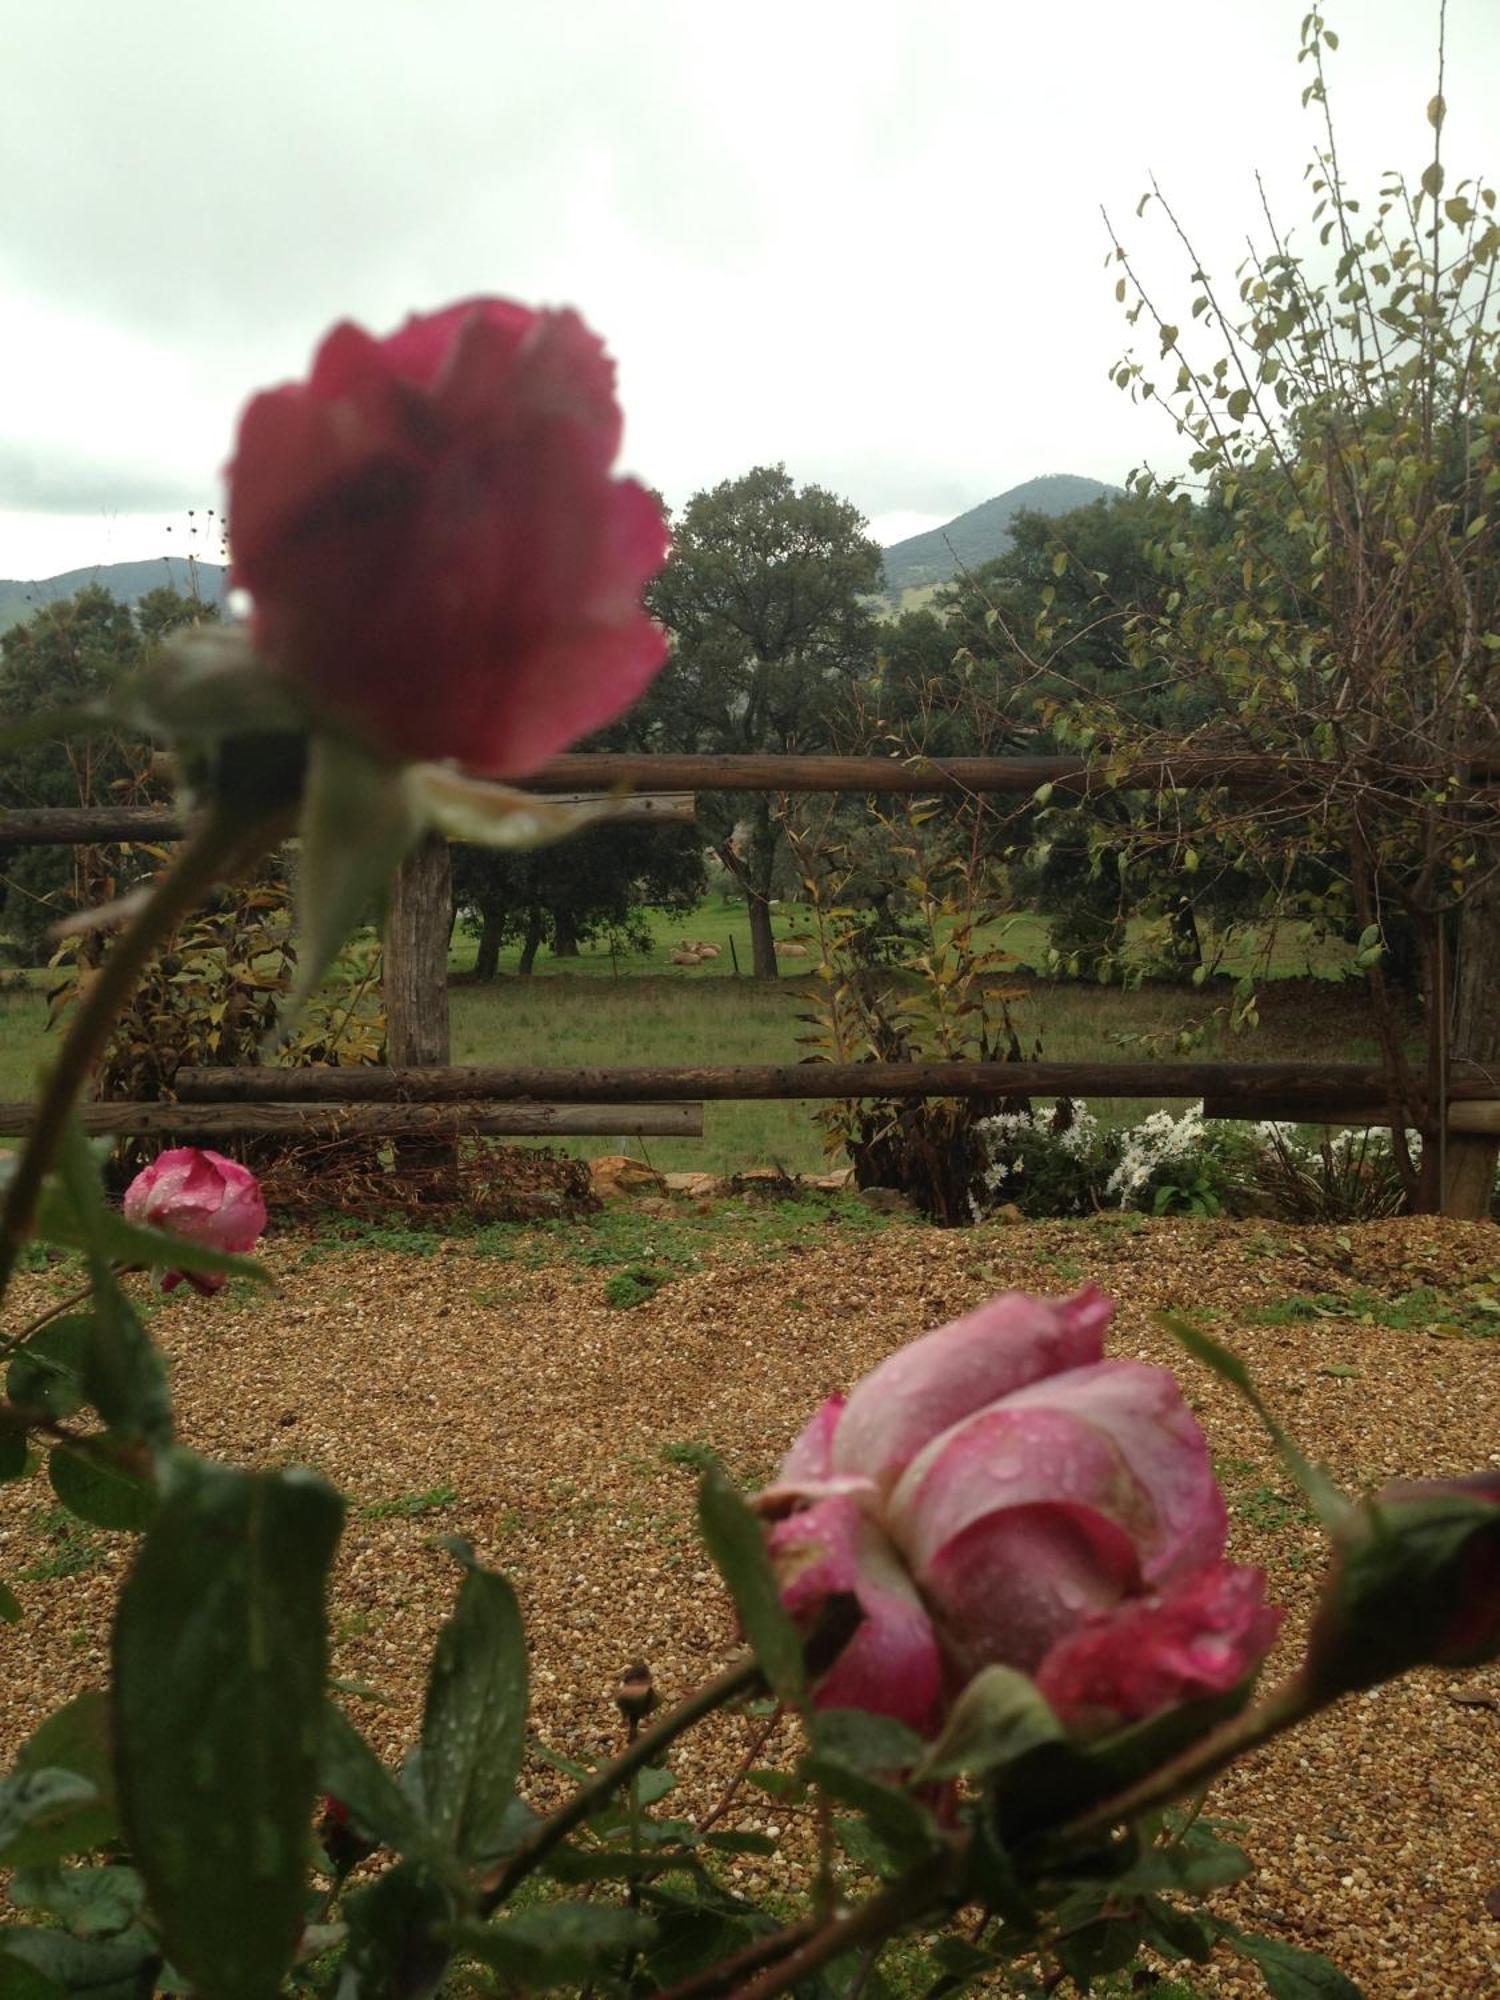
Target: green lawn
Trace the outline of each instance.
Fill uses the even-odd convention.
[[[546,977],[504,978],[483,987],[457,981],[451,991],[453,1061],[511,1063],[558,1067],[622,1064],[722,1064],[797,1061],[806,1051],[798,1038],[815,1032],[798,1018],[815,1005],[819,982],[804,976],[765,984],[720,974],[722,966],[654,971],[620,965],[612,977],[608,956],[595,953],[571,964],[552,961]],[[1038,984],[1021,1011],[1026,1046],[1039,1037],[1048,1058],[1130,1058],[1143,1053],[1142,1037],[1172,1038],[1184,1026],[1198,1022],[1206,1031],[1196,1053],[1250,1060],[1375,1057],[1358,988],[1272,982],[1262,993],[1263,1026],[1255,1035],[1231,1035],[1214,1013],[1227,1005],[1227,987],[1221,982],[1198,991],[1160,985],[1129,993],[1085,984]],[[703,1141],[578,1141],[578,1153],[644,1152],[657,1167],[727,1171],[777,1163],[797,1173],[827,1166],[813,1107],[805,1103],[709,1103]],[[0,993],[0,1096],[14,1100],[34,1094],[36,1066],[50,1050],[42,992]],[[1155,1105],[1135,1101],[1094,1105],[1106,1119],[1141,1117]],[[687,927],[689,936],[709,937],[731,919],[722,911],[707,911]]]
[[[576,957],[559,959],[544,947],[536,957],[535,977],[625,978],[643,973],[660,973],[675,983],[730,978],[750,970],[751,950],[744,905],[713,894],[685,919],[650,913],[653,947],[647,954],[612,954],[605,945],[583,945]],[[1265,951],[1272,977],[1334,977],[1353,959],[1353,950],[1325,941],[1311,943],[1306,924],[1286,922],[1272,933],[1264,926],[1235,940],[1225,954],[1223,970],[1236,976],[1252,968]],[[987,948],[1011,953],[1022,967],[1040,969],[1045,962],[1049,939],[1049,919],[1031,911],[997,919],[979,932]],[[773,926],[778,939],[805,941],[814,954],[817,950],[811,915],[803,905],[783,904],[773,908]],[[692,967],[673,966],[670,954],[682,944],[704,942],[718,946],[720,957]],[[459,975],[472,970],[477,941],[462,929],[455,934],[449,967]],[[500,954],[501,974],[515,973],[521,948],[514,943]],[[1139,937],[1151,926],[1144,919],[1130,925],[1132,937]],[[1211,936],[1205,926],[1205,950],[1211,949]],[[788,960],[788,971],[800,962]]]

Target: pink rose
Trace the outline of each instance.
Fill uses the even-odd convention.
[[[245,1253],[253,1248],[267,1227],[267,1211],[255,1176],[238,1163],[210,1150],[184,1146],[163,1152],[131,1182],[124,1195],[123,1212],[129,1221],[158,1228],[226,1253]],[[227,1282],[223,1275],[167,1270],[160,1281],[162,1291],[172,1291],[184,1278],[205,1296],[215,1294]]]
[[[868,1708],[933,1731],[953,1694],[982,1666],[1003,1663],[1032,1674],[1064,1720],[1089,1729],[1147,1715],[1173,1703],[1231,1689],[1256,1666],[1276,1636],[1281,1614],[1264,1607],[1262,1573],[1224,1563],[1226,1516],[1202,1434],[1165,1369],[1102,1357],[1102,1337],[1114,1308],[1093,1288],[1058,1303],[1010,1292],[890,1356],[843,1400],[830,1398],[798,1440],[760,1503],[788,1607],[806,1623],[829,1594],[853,1592],[865,1618],[816,1693],[820,1705]]]
[[[408,322],[382,341],[345,322],[324,338],[308,380],[257,395],[244,411],[228,479],[233,581],[253,594],[252,637],[270,664],[309,696],[315,709],[394,759],[453,759],[491,776],[519,776],[625,710],[664,662],[667,641],[641,608],[642,587],[663,565],[669,541],[659,507],[642,486],[610,476],[622,429],[611,360],[573,311],[535,311],[498,299],[472,299]]]
[[[1322,1700],[1375,1685],[1419,1665],[1467,1668],[1500,1658],[1500,1473],[1492,1470],[1451,1480],[1397,1480],[1351,1508],[1334,1530],[1332,1563],[1310,1637],[1304,1676]]]

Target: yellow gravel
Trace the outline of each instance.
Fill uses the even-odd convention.
[[[732,1619],[692,1527],[694,1472],[672,1446],[710,1444],[746,1482],[763,1479],[819,1397],[851,1382],[898,1344],[1008,1284],[1056,1294],[1090,1276],[1121,1302],[1111,1351],[1176,1364],[1210,1438],[1234,1514],[1232,1554],[1264,1565],[1290,1615],[1279,1658],[1293,1660],[1316,1592],[1320,1542],[1248,1413],[1149,1324],[1159,1307],[1196,1310],[1246,1358],[1267,1396],[1346,1487],[1400,1475],[1457,1474],[1500,1462],[1500,1339],[1466,1338],[1500,1294],[1500,1233],[1430,1220],[1293,1232],[1257,1224],[1099,1222],[944,1233],[901,1224],[857,1238],[833,1226],[813,1248],[721,1252],[629,1312],[609,1308],[600,1269],[480,1257],[462,1240],[429,1257],[368,1249],[313,1252],[295,1237],[268,1246],[280,1292],[164,1301],[153,1327],[169,1354],[183,1440],[204,1453],[262,1465],[302,1462],[329,1474],[352,1499],[334,1586],[335,1672],[378,1689],[385,1701],[355,1704],[357,1719],[389,1756],[412,1739],[427,1660],[456,1577],[433,1535],[459,1532],[518,1585],[532,1638],[537,1732],[565,1754],[612,1750],[620,1727],[608,1693],[626,1662],[647,1659],[668,1701],[713,1670],[733,1644]],[[1500,1995],[1500,1921],[1486,1907],[1500,1885],[1500,1670],[1429,1675],[1351,1701],[1219,1782],[1209,1810],[1239,1823],[1259,1873],[1227,1902],[1241,1922],[1328,1952],[1376,2000],[1491,2000]],[[0,1746],[6,1758],[52,1706],[104,1678],[106,1621],[128,1546],[103,1536],[84,1574],[19,1582],[26,1620],[6,1632]],[[60,1551],[41,1481],[0,1492],[0,1577],[56,1566]],[[674,1760],[682,1811],[707,1811],[741,1758],[751,1724],[735,1716],[690,1737]],[[1429,1323],[1393,1329],[1349,1294],[1395,1301],[1420,1286],[1443,1293]],[[781,1828],[776,1810],[752,1792],[731,1810],[728,1825]],[[1263,1990],[1233,1968],[1193,1975],[1202,1991],[1230,1996]],[[1347,1302],[1327,1315],[1284,1324],[1286,1301],[1320,1294]],[[787,1861],[744,1861],[742,1883],[788,1882]],[[46,1304],[51,1284],[34,1277],[21,1303]]]

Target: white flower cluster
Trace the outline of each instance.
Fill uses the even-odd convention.
[[[1009,1176],[1024,1173],[1024,1158],[1003,1157],[1025,1141],[1039,1138],[1073,1159],[1091,1158],[1101,1141],[1098,1121],[1081,1100],[1075,1102],[1072,1121],[1064,1131],[1054,1131],[1049,1119],[1039,1119],[1032,1111],[1000,1112],[980,1122],[977,1128],[992,1163],[985,1176],[986,1185],[995,1191]]]
[[[1175,1119],[1169,1111],[1157,1111],[1122,1135],[1123,1148],[1118,1162],[1105,1184],[1105,1193],[1118,1196],[1122,1207],[1131,1207],[1133,1200],[1162,1168],[1194,1158],[1204,1144],[1203,1107],[1200,1101]]]

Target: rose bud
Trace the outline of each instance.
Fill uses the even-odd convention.
[[[520,776],[626,709],[665,661],[667,640],[642,609],[642,587],[664,564],[669,540],[658,504],[642,486],[611,476],[622,430],[611,359],[578,315],[478,297],[411,320],[383,340],[343,322],[322,341],[307,380],[257,395],[244,411],[228,478],[232,581],[252,593],[251,637],[269,666],[300,691],[312,715],[394,760],[454,759],[490,777]]]
[[[378,1843],[369,1839],[355,1824],[346,1803],[331,1794],[324,1794],[321,1801],[321,1811],[316,1830],[320,1844],[328,1858],[336,1878],[341,1881],[363,1861],[378,1850]]]
[[[656,1708],[658,1699],[649,1666],[643,1662],[637,1662],[628,1667],[622,1675],[616,1689],[614,1699],[623,1719],[635,1726]]]
[[[166,1150],[132,1180],[123,1198],[123,1213],[129,1221],[161,1229],[227,1254],[251,1251],[267,1227],[267,1210],[254,1174],[236,1162],[208,1149],[185,1147]],[[185,1279],[205,1296],[218,1292],[227,1280],[222,1274],[168,1270],[159,1279],[161,1290],[169,1292]]]
[[[1223,1562],[1227,1515],[1202,1434],[1167,1370],[1101,1356],[1112,1305],[1092,1289],[1057,1303],[1011,1292],[900,1350],[813,1418],[760,1502],[786,1603],[804,1629],[831,1594],[853,1593],[865,1617],[815,1694],[819,1703],[888,1713],[930,1734],[958,1690],[981,1668],[1000,1663],[1034,1676],[1066,1723],[1089,1731],[1236,1686],[1256,1669],[1281,1622],[1263,1603],[1263,1575]]]
[[[1500,1657],[1500,1471],[1446,1481],[1396,1481],[1352,1510],[1334,1531],[1332,1564],[1310,1638],[1304,1677],[1320,1700],[1376,1685],[1416,1666],[1469,1667]]]

